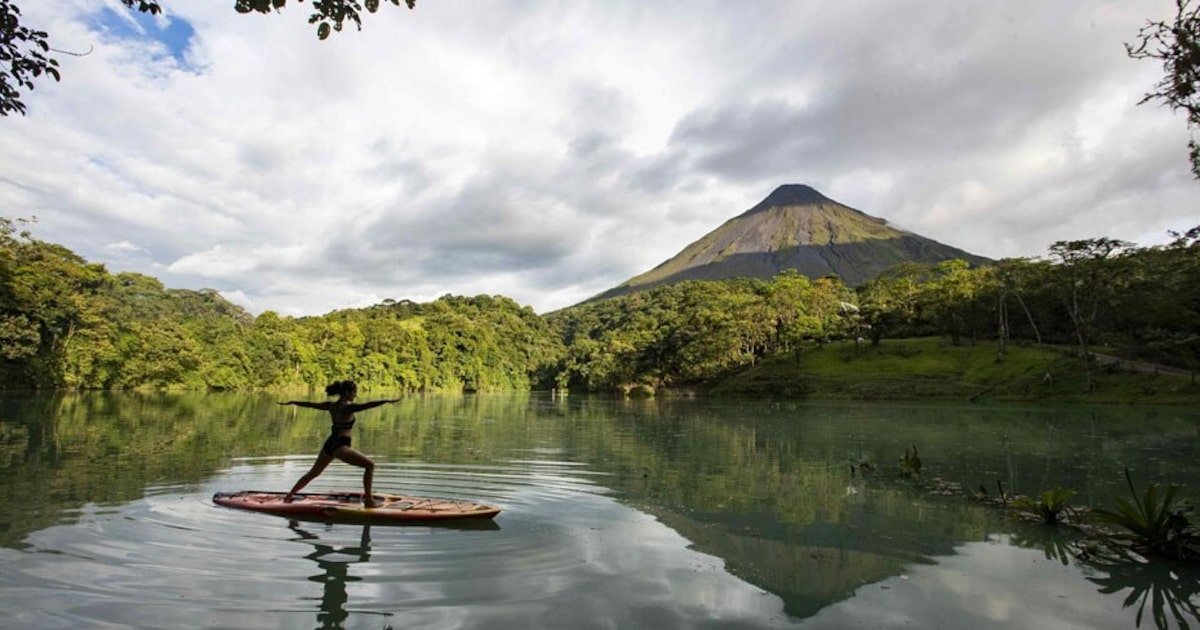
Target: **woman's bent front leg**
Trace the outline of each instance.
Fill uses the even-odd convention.
[[[336,458],[346,463],[364,468],[363,483],[364,489],[363,502],[366,507],[375,507],[377,504],[372,496],[372,491],[373,473],[375,464],[372,460],[360,452],[349,446],[345,446],[337,450],[334,455]]]

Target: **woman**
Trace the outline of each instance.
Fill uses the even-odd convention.
[[[284,503],[291,503],[295,494],[323,472],[330,462],[335,458],[349,464],[364,468],[363,484],[364,488],[363,501],[365,507],[371,508],[377,505],[372,496],[372,485],[374,462],[362,453],[352,448],[350,434],[355,422],[354,413],[389,403],[398,402],[399,399],[373,401],[359,404],[352,404],[358,391],[354,381],[346,380],[332,383],[326,387],[327,395],[338,397],[336,401],[315,403],[302,401],[281,402],[280,405],[292,405],[329,411],[332,419],[331,433],[325,442],[311,469],[300,478],[284,498]]]

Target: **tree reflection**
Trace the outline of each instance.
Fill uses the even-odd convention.
[[[1114,594],[1129,588],[1130,592],[1123,602],[1125,608],[1137,605],[1136,624],[1139,629],[1148,604],[1154,623],[1159,630],[1170,628],[1172,619],[1177,627],[1186,630],[1191,627],[1188,623],[1200,625],[1200,573],[1193,567],[1180,563],[1164,560],[1145,561],[1131,555],[1108,553],[1087,560],[1087,565],[1107,573],[1105,577],[1091,576],[1086,578],[1099,586],[1103,594]]]

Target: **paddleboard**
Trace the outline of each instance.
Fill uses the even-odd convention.
[[[292,502],[284,503],[285,492],[242,491],[229,493],[217,493],[212,497],[215,504],[227,507],[299,519],[335,522],[370,523],[440,522],[464,519],[492,519],[502,510],[497,507],[466,501],[393,495],[376,493],[372,495],[379,505],[370,509],[362,505],[362,492],[308,493],[296,494]]]

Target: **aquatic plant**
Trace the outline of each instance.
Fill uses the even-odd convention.
[[[922,463],[915,445],[905,449],[904,455],[899,459],[900,473],[901,477],[909,478],[919,476],[921,472]]]
[[[1070,500],[1074,495],[1074,491],[1061,488],[1055,488],[1043,491],[1036,500],[1029,497],[1018,497],[1012,501],[1012,506],[1018,510],[1022,510],[1033,515],[1046,524],[1054,525],[1060,522],[1063,515],[1068,513],[1071,507]]]
[[[856,473],[865,476],[875,473],[875,466],[868,460],[860,458],[860,459],[851,461],[850,468],[852,478]]]
[[[1187,503],[1178,497],[1179,485],[1170,484],[1161,493],[1158,484],[1150,484],[1139,499],[1127,466],[1124,473],[1133,501],[1118,497],[1115,510],[1098,509],[1093,512],[1099,520],[1127,530],[1117,536],[1131,543],[1137,550],[1148,554],[1180,558],[1191,557],[1200,557],[1197,548],[1200,544],[1200,538],[1187,517],[1192,508]]]

